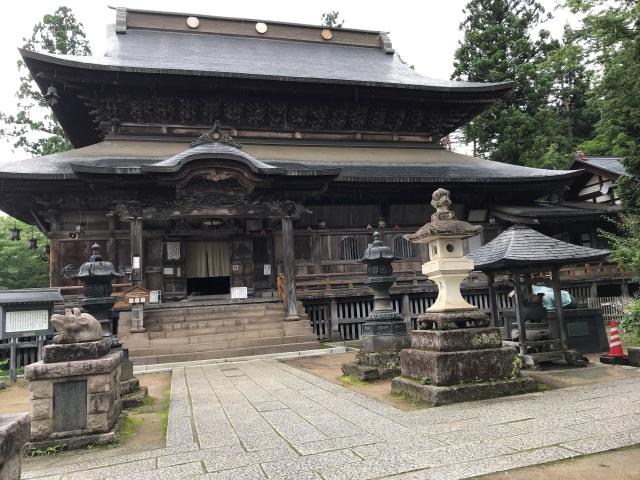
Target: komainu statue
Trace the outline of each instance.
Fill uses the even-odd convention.
[[[57,334],[53,339],[53,343],[60,344],[66,344],[90,342],[97,341],[102,339],[102,329],[98,320],[88,313],[81,313],[80,308],[73,308],[73,312],[71,309],[66,309],[64,315],[58,314],[54,314],[51,318],[51,322],[54,327]]]

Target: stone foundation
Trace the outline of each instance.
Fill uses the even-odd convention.
[[[416,330],[411,333],[411,348],[403,350],[400,354],[401,376],[394,379],[392,385],[392,392],[410,395],[433,405],[438,405],[455,402],[475,400],[532,391],[536,388],[535,380],[519,377],[519,371],[514,371],[515,351],[511,348],[503,347],[498,328],[487,327],[447,330]]]
[[[122,351],[112,351],[101,358],[66,362],[49,363],[37,362],[26,367],[25,375],[29,383],[31,411],[31,442],[40,442],[55,440],[55,444],[75,445],[79,444],[74,439],[91,435],[109,434],[113,431],[121,412],[121,400],[120,367],[123,357]]]
[[[28,414],[24,413],[14,414],[0,415],[0,480],[19,480],[21,477],[21,470],[23,454],[23,450],[29,439],[30,431],[30,419]]]
[[[99,341],[67,344],[51,344],[46,346],[43,350],[42,354],[43,362],[47,364],[54,363],[85,360],[96,359],[103,357],[109,352],[110,346],[104,339]]]
[[[356,362],[342,364],[342,373],[356,379],[367,381],[369,380],[390,379],[395,377],[400,374],[399,357],[399,353],[395,351],[376,353],[367,353],[360,351],[356,357]]]
[[[447,386],[423,385],[412,379],[401,377],[397,377],[392,380],[392,393],[403,394],[435,406],[453,403],[479,400],[512,395],[531,392],[536,389],[536,383],[532,378],[524,377],[488,382]]]

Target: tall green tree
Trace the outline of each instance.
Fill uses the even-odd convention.
[[[622,200],[624,211],[617,223],[619,235],[604,233],[612,245],[612,258],[640,277],[640,6],[636,0],[618,0],[614,2],[602,0],[567,0],[567,4],[575,13],[584,15],[578,38],[588,50],[592,61],[597,64],[602,76],[596,88],[596,95],[601,114],[594,137],[580,145],[580,149],[589,154],[620,156],[629,176],[620,178],[617,188]]]
[[[453,78],[468,81],[493,82],[514,81],[513,88],[502,101],[477,117],[464,129],[465,140],[474,145],[475,154],[503,162],[550,168],[565,167],[577,142],[589,137],[590,132],[585,100],[590,88],[590,75],[582,61],[582,50],[570,44],[571,30],[566,29],[563,41],[553,40],[547,30],[539,29],[549,16],[541,4],[534,0],[470,0],[465,9],[466,16],[461,26],[465,36],[455,54]]]
[[[340,28],[344,25],[344,20],[340,18],[340,11],[330,11],[321,15],[321,22],[322,26],[332,27],[333,28]]]
[[[33,155],[44,155],[69,150],[71,146],[62,129],[50,110],[46,101],[22,60],[17,61],[20,78],[20,85],[16,95],[18,100],[15,113],[0,113],[0,120],[4,125],[0,130],[0,135],[12,140],[14,147],[25,150]],[[34,26],[31,36],[23,39],[25,48],[30,50],[55,54],[76,55],[90,55],[91,51],[82,24],[78,22],[70,8],[61,5],[53,14],[46,15]]]
[[[15,220],[10,217],[0,217],[0,289],[49,287],[49,257],[44,252],[44,247],[48,242],[47,238],[38,230],[22,222]],[[21,230],[21,241],[10,241],[10,230],[15,226]],[[38,248],[33,250],[28,249],[28,240],[31,236],[32,232],[38,243]]]

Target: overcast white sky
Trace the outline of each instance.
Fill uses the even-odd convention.
[[[160,0],[128,0],[121,4],[118,0],[5,0],[2,5],[5,16],[0,34],[0,68],[3,73],[0,77],[0,110],[9,113],[15,110],[15,93],[18,83],[16,64],[18,57],[17,48],[23,44],[22,38],[31,34],[32,26],[48,13],[52,13],[59,5],[66,5],[74,11],[78,20],[83,23],[95,55],[102,55],[106,46],[104,39],[107,25],[115,21],[115,13],[108,5],[124,6],[134,8],[272,20],[319,24],[322,13],[334,10],[340,11],[347,27],[389,31],[392,42],[397,52],[420,73],[435,78],[449,78],[452,72],[453,56],[461,36],[459,25],[465,16],[462,11],[467,0],[397,0],[393,1],[367,0],[338,1],[334,0],[239,0],[224,2],[185,0],[178,1]],[[570,20],[566,12],[554,10],[556,0],[542,0],[543,4],[555,12],[556,18],[546,26],[555,33],[561,32],[563,24]],[[11,146],[5,141],[0,141],[0,156],[1,160],[25,158],[24,152],[12,152]]]

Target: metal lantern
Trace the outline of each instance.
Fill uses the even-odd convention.
[[[31,233],[31,238],[28,239],[28,249],[31,250],[36,250],[38,247],[37,243],[37,239],[34,236],[34,231],[32,226]]]
[[[21,237],[20,234],[21,230],[14,225],[15,226],[11,229],[10,230],[10,240],[13,241],[19,241]]]

